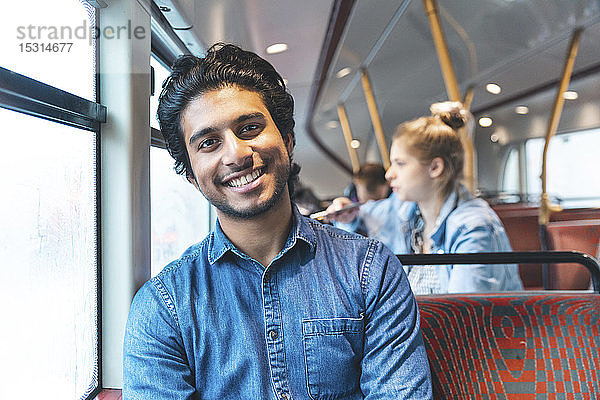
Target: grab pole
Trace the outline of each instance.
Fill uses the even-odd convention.
[[[351,130],[345,109],[344,105],[340,103],[337,107],[338,116],[340,121],[344,137],[350,158],[353,172],[355,174],[360,170],[360,166],[357,153],[355,148],[353,148],[351,144],[352,140],[352,135]]]

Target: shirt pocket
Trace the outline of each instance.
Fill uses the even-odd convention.
[[[337,399],[358,391],[359,387],[364,333],[364,319],[362,314],[360,318],[312,319],[302,321],[303,339],[308,391],[311,399]]]

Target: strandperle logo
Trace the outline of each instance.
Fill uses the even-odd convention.
[[[45,41],[49,40],[56,41],[63,41],[77,39],[87,39],[90,44],[96,39],[101,37],[105,39],[144,39],[146,36],[146,31],[144,27],[140,26],[133,27],[130,19],[126,25],[112,26],[108,25],[101,28],[91,25],[85,19],[81,25],[73,26],[34,25],[22,26],[17,26],[17,40],[30,40]]]

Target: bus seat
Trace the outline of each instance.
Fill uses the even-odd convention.
[[[600,399],[600,294],[592,293],[562,294],[539,294],[499,295],[465,295],[417,296],[421,318],[421,327],[431,369],[434,393],[434,399],[551,399],[563,398]]]
[[[559,212],[553,213],[550,217],[550,221],[563,221],[586,220],[595,220],[600,219],[600,208],[579,208],[577,209],[565,209]]]
[[[538,217],[539,209],[536,205],[529,203],[519,203],[517,204],[501,204],[493,205],[492,207],[499,217],[503,224],[511,245],[513,251],[537,251],[541,250],[538,222]],[[519,267],[520,276],[526,289],[540,289],[543,287],[542,280],[542,264],[521,264]]]
[[[537,251],[541,250],[540,236],[538,222],[539,208],[536,203],[515,203],[511,204],[493,204],[492,207],[502,221],[511,244],[513,251]],[[600,220],[600,208],[584,208],[580,209],[567,209],[551,214],[550,219],[550,224],[561,221]],[[519,272],[525,288],[528,289],[540,289],[543,287],[542,278],[542,264],[521,264],[519,267]],[[595,248],[593,252],[586,251],[578,247],[559,247],[565,250],[576,250],[583,251],[589,254],[595,255]],[[558,247],[549,246],[548,249],[558,250]],[[552,271],[550,278],[552,281]],[[561,275],[561,279],[565,279]]]
[[[573,250],[596,256],[600,239],[600,219],[593,220],[577,220],[549,222],[547,226],[547,235],[548,241],[547,246],[549,250]],[[585,267],[575,264],[565,264],[561,265],[552,264],[548,265],[550,289],[566,290],[567,289],[585,289],[589,288],[590,282],[590,273]]]

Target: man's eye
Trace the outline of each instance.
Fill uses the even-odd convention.
[[[199,149],[205,149],[210,147],[216,144],[218,140],[209,138],[202,141],[199,146]]]
[[[249,124],[245,125],[241,128],[240,133],[244,134],[248,133],[252,133],[260,129],[260,125],[258,124]]]

